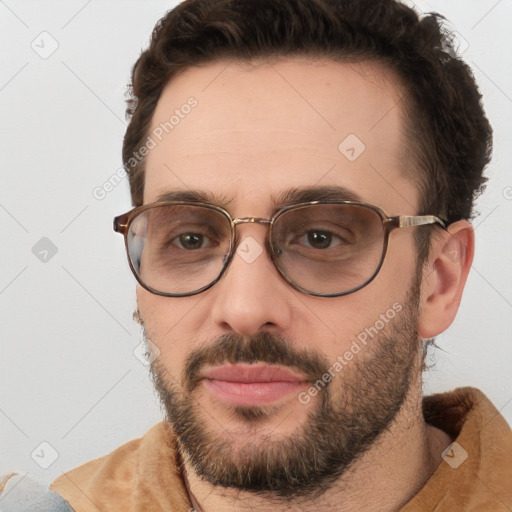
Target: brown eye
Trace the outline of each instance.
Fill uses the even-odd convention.
[[[185,233],[180,235],[176,239],[179,243],[180,247],[184,249],[191,250],[198,249],[203,247],[203,242],[205,241],[205,237],[203,235],[196,233]]]
[[[307,237],[307,241],[310,247],[317,249],[324,249],[328,248],[331,244],[333,237],[331,233],[323,231],[311,231],[313,232],[308,232]]]

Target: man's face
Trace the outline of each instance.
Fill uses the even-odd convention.
[[[416,268],[417,260],[412,228],[392,231],[387,254],[380,273],[367,287],[347,296],[328,298],[309,296],[293,288],[281,277],[265,251],[255,258],[236,253],[225,275],[212,288],[194,297],[168,298],[154,295],[139,287],[137,293],[139,312],[148,339],[158,347],[159,355],[153,365],[156,385],[185,453],[199,475],[216,484],[288,495],[324,486],[357,459],[396,416],[416,376],[410,372],[418,358],[417,317],[419,284]],[[167,84],[158,103],[150,133],[180,110],[180,120],[147,155],[144,200],[145,205],[172,191],[199,191],[210,195],[211,202],[225,207],[233,217],[271,217],[278,206],[274,200],[292,189],[340,186],[391,215],[417,215],[418,193],[406,166],[400,89],[376,66],[293,59],[254,66],[223,62],[187,70]],[[251,252],[265,247],[267,225],[243,224],[237,227],[241,245]],[[198,100],[195,108],[179,110],[191,96]]]

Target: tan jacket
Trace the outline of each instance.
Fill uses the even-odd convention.
[[[421,490],[399,512],[510,512],[512,508],[512,432],[504,419],[482,392],[472,388],[461,388],[451,392],[424,398],[424,414],[427,422],[443,430],[456,440],[446,453],[443,461]],[[128,442],[107,456],[91,461],[59,477],[51,486],[52,490],[62,495],[77,512],[186,512],[192,510],[176,460],[176,446],[173,434],[165,423],[159,423],[147,432],[143,438]]]

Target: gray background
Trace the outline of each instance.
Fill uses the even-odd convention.
[[[125,131],[124,94],[130,68],[147,42],[155,22],[176,3],[168,1],[26,1],[0,0],[0,109],[1,139],[0,226],[3,234],[0,249],[0,474],[15,470],[47,483],[69,468],[106,453],[128,440],[140,436],[162,417],[145,365],[133,354],[141,340],[139,329],[131,318],[135,303],[135,283],[127,267],[121,237],[111,230],[112,217],[131,209],[126,179],[98,200],[98,188],[119,172],[121,143]],[[471,384],[483,390],[512,423],[512,391],[510,380],[512,309],[512,62],[510,58],[512,1],[452,1],[415,2],[419,10],[443,12],[460,35],[460,48],[473,68],[485,99],[486,110],[495,130],[494,161],[486,173],[490,178],[488,189],[478,202],[479,215],[475,220],[477,247],[475,262],[455,324],[437,340],[442,349],[435,352],[436,365],[426,377],[426,394]]]

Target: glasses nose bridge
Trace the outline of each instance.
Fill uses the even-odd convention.
[[[235,227],[241,224],[264,224],[268,225],[272,224],[272,220],[258,217],[244,217],[242,218],[237,218],[233,219],[232,223],[234,227]]]
[[[233,235],[237,240],[239,235],[237,232],[236,227],[242,224],[255,224],[266,225],[270,227],[273,223],[272,220],[259,217],[244,217],[242,218],[236,218],[232,220]],[[267,237],[269,234],[268,229],[265,236]]]

